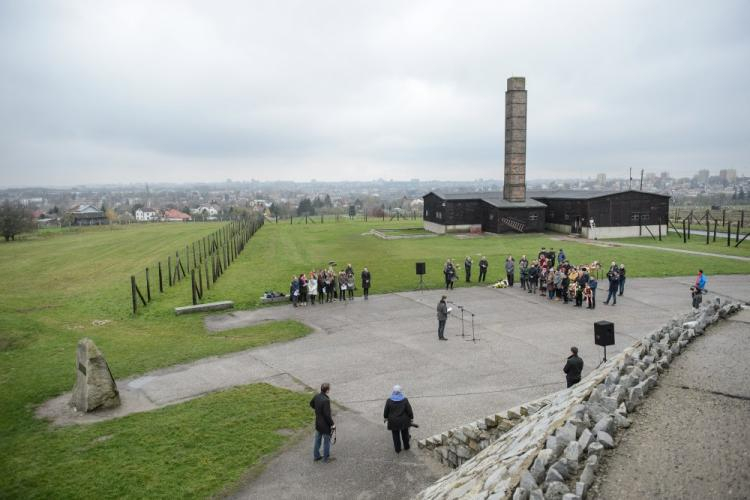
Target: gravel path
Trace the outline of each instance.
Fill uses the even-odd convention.
[[[668,371],[659,380],[659,384],[634,414],[632,427],[624,432],[619,446],[608,454],[589,497],[605,499],[633,499],[654,498],[669,499],[702,498],[741,499],[750,496],[750,368],[750,310],[746,309],[695,341],[688,350],[677,358]]]

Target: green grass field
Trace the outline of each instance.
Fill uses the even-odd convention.
[[[474,276],[476,280],[478,260],[484,254],[489,260],[488,281],[504,277],[503,260],[510,254],[518,260],[524,253],[530,258],[537,255],[541,247],[564,249],[570,262],[588,263],[597,260],[607,265],[613,260],[625,263],[630,277],[694,275],[701,266],[707,274],[750,273],[750,263],[718,258],[703,257],[633,248],[608,248],[585,243],[562,241],[554,234],[541,234],[471,237],[463,238],[451,235],[429,238],[384,240],[366,233],[373,227],[384,228],[414,227],[414,221],[399,222],[380,222],[374,225],[361,222],[310,225],[266,224],[231,270],[207,296],[207,300],[232,299],[241,307],[252,307],[258,304],[260,295],[266,290],[288,291],[291,275],[320,268],[332,260],[341,268],[351,262],[358,274],[365,265],[371,270],[373,283],[372,294],[415,289],[418,283],[414,262],[425,261],[427,265],[426,287],[439,288],[443,286],[442,268],[446,258],[453,258],[458,265],[461,279],[456,286],[468,286],[464,283],[463,262],[465,257],[470,254],[475,261]]]
[[[231,396],[212,396],[210,419],[202,402],[192,402],[163,410],[80,428],[53,429],[32,417],[34,407],[51,397],[71,389],[75,379],[75,350],[78,339],[90,336],[104,352],[116,379],[177,363],[305,336],[310,328],[296,322],[271,323],[231,331],[231,335],[207,335],[200,315],[175,317],[170,307],[189,303],[190,291],[187,281],[168,291],[135,318],[129,308],[129,276],[179,247],[217,229],[219,224],[154,224],[55,232],[0,245],[0,269],[4,290],[0,308],[0,468],[0,497],[117,497],[168,496],[208,496],[243,473],[262,454],[273,450],[285,439],[278,435],[267,439],[267,418],[278,406],[289,407],[289,417],[277,420],[284,427],[295,428],[310,420],[309,411],[290,411],[300,405],[300,396],[289,391],[247,388],[238,392],[236,400]],[[262,421],[246,426],[236,413],[242,409],[257,411]],[[237,452],[215,457],[215,451],[225,449],[233,442],[242,443]],[[200,439],[215,450],[188,443],[203,428],[206,434]],[[164,433],[164,414],[176,422],[173,431]],[[243,445],[262,442],[256,452],[246,453]],[[110,435],[122,437],[97,444],[97,436]],[[75,489],[84,473],[88,479],[85,490]],[[93,320],[108,320],[103,326],[94,326]],[[144,454],[144,442],[154,445]],[[169,464],[159,471],[159,464]],[[191,426],[195,429],[182,435]]]
[[[310,329],[296,322],[276,322],[211,336],[204,329],[201,315],[174,317],[172,307],[190,303],[190,289],[187,280],[170,289],[133,317],[131,310],[129,276],[215,229],[219,224],[152,224],[41,234],[12,243],[0,243],[0,273],[4,278],[3,299],[0,303],[0,462],[0,497],[75,497],[212,496],[230,486],[262,456],[278,448],[286,438],[273,432],[276,428],[297,428],[311,421],[306,395],[265,386],[246,386],[156,411],[87,426],[54,428],[32,416],[36,405],[71,388],[75,379],[75,345],[80,338],[90,336],[104,352],[117,379],[174,364],[304,336]],[[463,257],[486,255],[490,262],[488,281],[500,278],[504,256],[536,255],[541,247],[564,248],[572,263],[624,261],[631,276],[693,275],[700,266],[709,274],[750,273],[750,262],[630,248],[608,248],[577,242],[561,242],[556,235],[524,235],[383,240],[367,233],[373,228],[405,229],[419,224],[412,220],[396,222],[373,221],[314,224],[265,224],[203,300],[230,299],[240,308],[256,307],[263,290],[287,291],[291,274],[311,271],[335,260],[340,268],[351,262],[358,273],[366,265],[373,272],[373,293],[412,290],[418,283],[413,263],[427,262],[426,286],[434,289],[443,287],[442,265],[448,256],[457,261],[463,281]],[[97,327],[94,320],[109,320]]]
[[[740,247],[735,247],[735,235],[733,234],[731,238],[731,244],[728,248],[726,244],[726,236],[717,235],[716,243],[713,240],[713,234],[710,235],[709,244],[706,244],[706,239],[705,235],[692,234],[685,244],[683,238],[672,232],[667,235],[662,235],[662,241],[655,240],[650,237],[630,238],[606,240],[613,242],[634,243],[644,245],[660,247],[728,255],[732,255],[750,257],[750,237],[738,246]],[[744,233],[740,233],[741,239]]]

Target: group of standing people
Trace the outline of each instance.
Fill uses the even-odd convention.
[[[588,309],[594,309],[596,305],[596,291],[599,285],[595,274],[601,267],[599,263],[595,262],[589,265],[574,265],[569,262],[562,248],[557,253],[553,250],[542,248],[538,254],[537,259],[530,262],[526,255],[522,256],[518,263],[521,288],[531,294],[539,293],[551,300],[561,301],[566,304],[573,303],[577,307],[581,307],[585,304]],[[515,262],[513,256],[508,256],[505,262],[508,287],[514,286]],[[617,266],[614,261],[612,265],[617,273],[617,284],[621,295],[624,290],[625,269],[624,265]]]
[[[290,284],[290,299],[294,307],[319,304],[339,301],[354,300],[354,291],[356,290],[355,273],[352,265],[348,264],[345,270],[336,272],[331,265],[327,269],[313,270],[308,274],[293,275]],[[366,266],[361,272],[360,281],[365,301],[369,298],[369,290],[371,286],[371,274]]]
[[[444,273],[446,290],[453,289],[453,283],[459,280],[457,268],[452,259],[447,259],[444,265],[443,272]],[[482,256],[478,263],[478,282],[482,282],[486,281],[486,277],[489,264],[486,256]],[[467,283],[471,282],[472,271],[474,263],[471,256],[467,256],[464,261],[465,280]]]

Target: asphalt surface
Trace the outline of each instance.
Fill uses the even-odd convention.
[[[750,370],[750,310],[745,309],[727,321],[721,323],[693,342],[675,361],[659,380],[659,384],[632,417],[633,425],[622,434],[620,444],[606,456],[590,498],[633,500],[647,498],[676,499],[696,498],[707,499],[747,499],[750,495]]]
[[[394,384],[401,384],[414,409],[420,428],[413,431],[415,439],[424,438],[564,388],[563,367],[571,345],[577,345],[584,362],[584,376],[598,365],[603,352],[593,344],[593,322],[606,319],[615,323],[616,345],[607,349],[609,355],[619,352],[676,315],[689,310],[691,277],[627,279],[625,294],[614,307],[602,304],[607,291],[599,289],[596,310],[580,309],[521,291],[518,286],[502,290],[483,287],[462,288],[447,292],[453,311],[446,328],[447,342],[437,341],[436,306],[444,290],[432,290],[370,296],[370,300],[294,308],[286,305],[208,316],[205,327],[219,336],[225,330],[277,319],[295,319],[311,325],[316,331],[304,338],[177,366],[117,382],[123,404],[117,410],[84,415],[71,414],[67,405],[70,395],[63,395],[39,407],[38,415],[62,424],[103,420],[178,403],[232,386],[264,382],[296,390],[319,387],[322,382],[332,383],[331,398],[343,408],[335,418],[340,432],[334,455],[339,460],[324,467],[312,461],[312,432],[268,462],[265,471],[235,493],[239,498],[389,498],[416,493],[441,475],[414,450],[394,456],[390,435],[382,421],[383,406]],[[750,301],[750,276],[744,275],[710,277],[708,301],[718,296]],[[459,305],[464,307],[464,318],[461,322]],[[472,341],[472,314],[476,342]]]

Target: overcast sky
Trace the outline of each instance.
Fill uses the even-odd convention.
[[[275,179],[297,180],[444,179],[503,178],[504,96],[508,76],[526,76],[529,101],[527,171],[529,178],[594,176],[599,172],[626,178],[628,167],[685,176],[701,168],[735,168],[750,175],[750,1],[544,1],[522,2],[496,1],[220,1],[0,1],[0,186],[63,185],[85,183]]]

